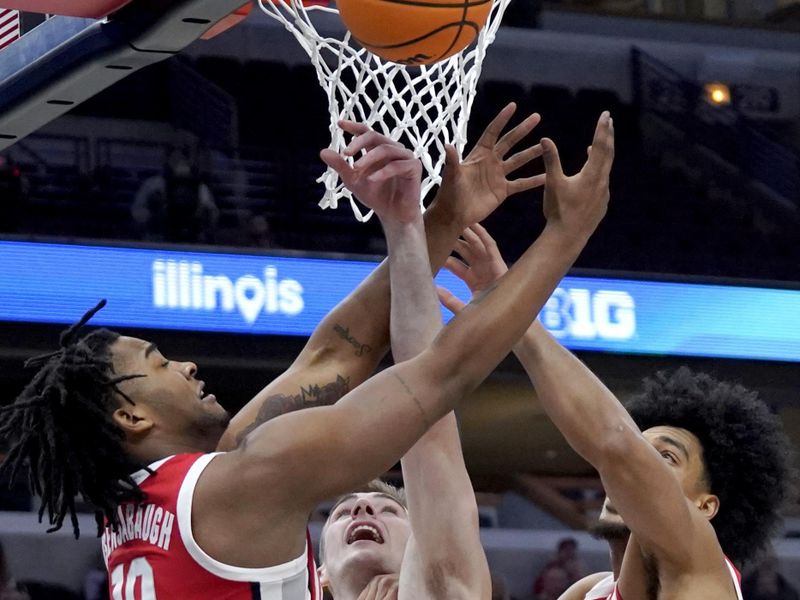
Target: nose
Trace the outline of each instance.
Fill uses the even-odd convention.
[[[351,511],[351,516],[354,518],[358,516],[362,516],[366,515],[371,516],[375,516],[375,511],[368,499],[364,498],[360,498],[354,505]]]
[[[186,377],[190,378],[194,377],[198,369],[196,364],[192,362],[185,362],[181,363],[181,370]]]

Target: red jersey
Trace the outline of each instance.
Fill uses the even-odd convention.
[[[596,584],[585,597],[585,600],[623,600],[615,583],[613,580],[613,575],[610,575]],[[726,564],[731,575],[738,600],[743,600],[741,588],[741,575],[731,562],[726,558]]]
[[[151,464],[152,475],[144,470],[133,475],[146,497],[142,503],[123,503],[118,507],[119,525],[117,533],[107,527],[102,537],[102,551],[110,577],[109,592],[112,600],[320,600],[322,596],[310,541],[302,555],[286,564],[262,568],[244,568],[224,564],[207,555],[194,540],[191,527],[191,508],[195,486],[203,470],[218,454],[179,454]]]

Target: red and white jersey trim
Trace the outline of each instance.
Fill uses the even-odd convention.
[[[202,455],[191,467],[187,473],[179,493],[177,503],[177,519],[182,540],[186,549],[194,560],[200,565],[213,574],[228,580],[252,582],[257,581],[264,585],[271,583],[282,583],[290,579],[301,578],[305,581],[308,565],[308,551],[307,547],[299,557],[289,562],[276,566],[260,568],[244,568],[225,564],[208,555],[197,543],[193,536],[191,526],[191,510],[194,491],[197,481],[205,468],[219,453]]]
[[[585,596],[585,600],[593,600],[608,599],[614,592],[616,583],[614,580],[613,573],[610,573],[607,577],[599,581]]]
[[[118,509],[119,528],[106,527],[101,543],[110,575],[109,594],[115,600],[166,600],[190,598],[195,600],[320,600],[322,595],[309,536],[306,531],[306,548],[301,556],[284,564],[260,568],[245,568],[226,564],[209,556],[198,544],[192,533],[192,507],[195,488],[204,470],[219,454],[178,454],[155,462],[132,476],[146,496],[142,503],[123,502]]]
[[[738,600],[743,600],[743,596],[742,592],[740,579],[740,575],[730,560],[726,558],[726,564],[732,577],[734,585]]]

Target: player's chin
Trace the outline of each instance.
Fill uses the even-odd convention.
[[[221,419],[225,418],[229,420],[230,416],[223,406],[219,404],[214,395],[210,395],[201,399],[200,402],[203,410],[207,413]]]
[[[220,405],[217,404],[214,413],[213,413],[217,420],[219,424],[223,427],[227,427],[231,420],[231,414]]]
[[[391,549],[385,544],[381,544],[370,541],[358,541],[348,545],[343,551],[349,562],[357,563],[361,566],[368,565],[375,567],[382,567],[391,563]]]

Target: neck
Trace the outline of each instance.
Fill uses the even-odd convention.
[[[201,452],[208,452],[208,449],[200,447],[196,444],[182,442],[182,441],[173,440],[171,441],[164,441],[144,443],[128,443],[128,452],[132,459],[138,463],[143,465],[147,465],[172,455]]]
[[[377,569],[363,568],[355,568],[349,569],[347,575],[340,578],[335,582],[331,581],[331,589],[332,595],[335,600],[357,600],[375,576],[386,574]]]
[[[618,581],[625,552],[627,547],[628,541],[627,539],[617,539],[615,540],[609,540],[609,544],[610,558],[615,581]]]

